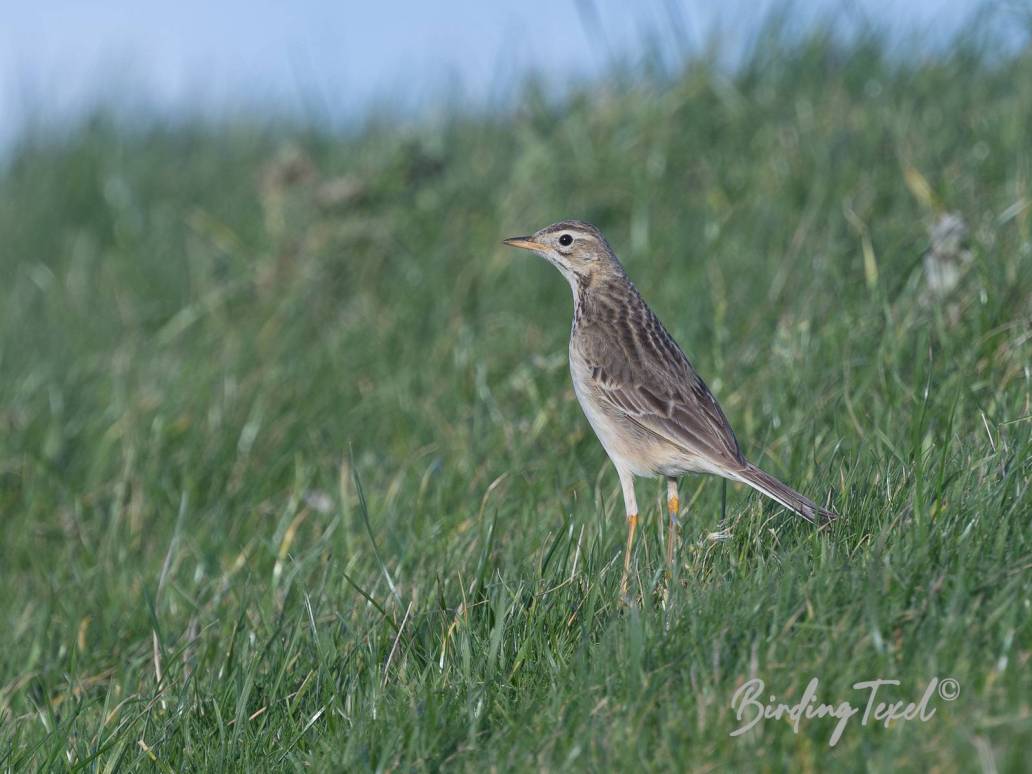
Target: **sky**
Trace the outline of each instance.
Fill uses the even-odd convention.
[[[32,3],[0,0],[0,147],[19,133],[29,117],[38,124],[61,125],[103,102],[177,115],[193,112],[217,116],[248,110],[297,114],[332,123],[348,121],[376,105],[423,107],[445,96],[482,105],[504,100],[506,92],[527,72],[536,71],[555,84],[597,73],[615,57],[634,62],[649,38],[672,58],[716,40],[730,55],[747,45],[766,12],[785,3],[768,0],[627,0],[417,1],[242,0],[158,2],[147,0],[38,0]],[[933,40],[944,40],[965,24],[982,0],[794,0],[792,18],[828,17],[844,28],[862,17]]]

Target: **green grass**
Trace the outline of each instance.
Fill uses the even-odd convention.
[[[0,179],[0,767],[13,770],[672,769],[1023,770],[1032,741],[1032,496],[1032,54],[992,61],[963,43],[941,56],[900,62],[874,37],[845,46],[819,38],[761,49],[734,78],[697,63],[672,80],[625,78],[549,102],[530,86],[511,115],[461,115],[403,130],[380,118],[347,139],[308,129],[184,126],[121,130],[101,118],[63,140],[21,144]],[[844,519],[825,535],[744,489],[709,478],[688,478],[676,582],[664,593],[661,483],[639,481],[644,524],[635,559],[640,605],[617,604],[624,522],[617,478],[574,401],[565,362],[571,306],[567,285],[546,263],[501,247],[499,240],[570,216],[596,221],[723,404],[749,457],[820,501],[829,496]],[[865,701],[852,683],[880,677],[904,683],[884,698],[917,699],[931,677],[955,677],[962,692],[927,721],[848,727],[836,748],[827,746],[834,720],[770,721],[738,738],[731,695],[753,675],[789,703],[817,676],[822,702]],[[924,263],[930,224],[949,211],[969,224],[970,266],[945,298],[930,297]]]

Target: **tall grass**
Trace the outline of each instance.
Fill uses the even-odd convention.
[[[759,51],[734,76],[695,62],[674,80],[621,78],[551,101],[529,87],[514,110],[401,130],[375,121],[354,137],[246,127],[115,130],[101,118],[58,144],[23,143],[0,180],[0,665],[0,765],[7,769],[142,770],[794,768],[1022,770],[1032,738],[1030,659],[1032,415],[1032,59],[1027,52],[995,61],[964,46],[920,61],[893,58],[875,36],[844,45],[820,36]],[[616,601],[623,524],[617,479],[572,397],[566,366],[570,292],[547,264],[505,251],[498,240],[569,216],[590,219],[604,229],[639,286],[716,392],[750,457],[845,517],[824,535],[750,492],[706,478],[686,479],[676,582],[664,583],[661,485],[639,483],[645,526],[636,554],[637,606]],[[962,692],[926,722],[850,723],[835,748],[828,744],[835,720],[769,721],[737,738],[732,694],[752,676],[789,704],[818,676],[821,701],[864,703],[853,683],[879,677],[903,682],[884,697],[915,700],[932,677],[955,677]],[[929,230],[951,212],[967,227],[961,238],[932,245]]]

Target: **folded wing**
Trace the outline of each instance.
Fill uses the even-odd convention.
[[[621,332],[617,337],[593,326],[579,332],[581,354],[590,371],[594,392],[603,408],[625,418],[649,433],[678,447],[691,456],[700,456],[728,469],[739,469],[746,464],[733,430],[716,400],[683,353],[656,320],[651,326],[636,326],[635,332]]]

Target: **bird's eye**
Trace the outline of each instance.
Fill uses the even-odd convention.
[[[568,246],[572,244],[573,238],[570,234],[562,234],[558,240],[560,245],[564,246]]]

